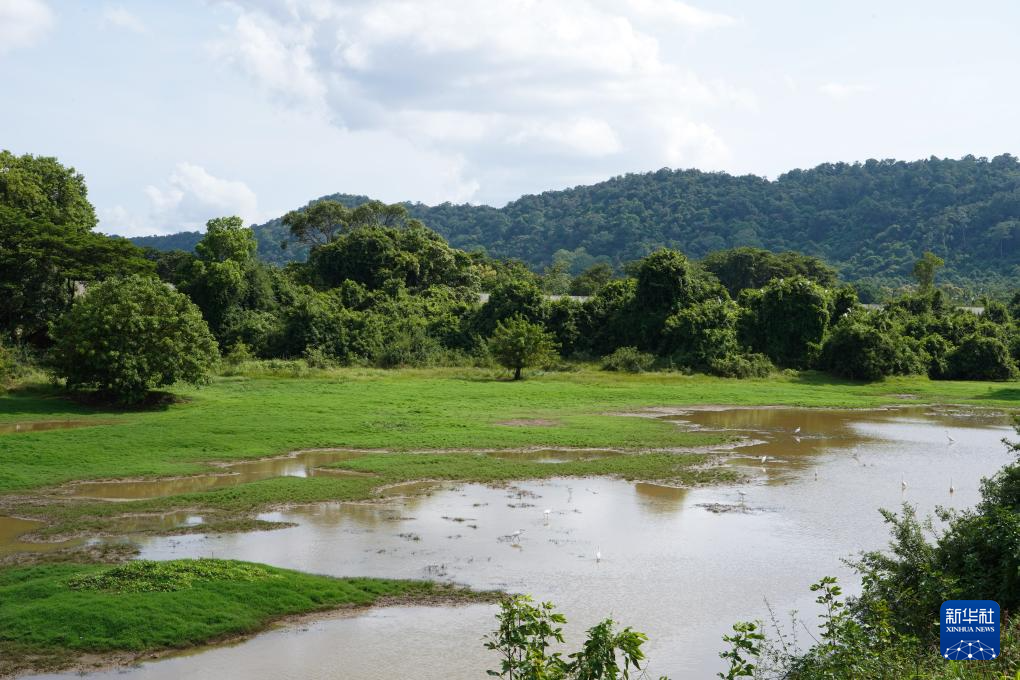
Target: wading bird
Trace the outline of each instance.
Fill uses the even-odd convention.
[[[955,443],[955,439],[949,434],[948,429],[945,433],[945,435],[947,439],[949,444],[951,444]]]
[[[768,457],[767,455],[763,455],[764,456],[761,456],[760,461],[763,465],[767,461]]]
[[[801,431],[801,427],[798,426],[794,431],[794,434],[799,434]]]
[[[524,531],[523,529],[518,529],[510,535],[512,542],[519,543],[521,536]]]
[[[901,490],[906,490],[907,488],[907,482],[906,484],[905,479],[901,474]]]
[[[950,478],[949,492],[951,495],[955,493],[955,488],[953,484],[952,478]]]
[[[550,518],[551,513],[551,509],[545,509],[543,513],[545,522],[548,523]]]
[[[601,561],[601,552],[599,547],[596,547],[595,554],[594,553],[597,564]]]

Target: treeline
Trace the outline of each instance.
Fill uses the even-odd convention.
[[[842,279],[856,283],[868,303],[898,293],[909,277],[914,262],[927,250],[946,260],[945,281],[959,288],[958,297],[1002,294],[1020,272],[1020,162],[1006,154],[992,158],[931,159],[912,162],[886,160],[822,165],[812,169],[791,171],[772,181],[759,177],[669,169],[617,177],[602,183],[523,197],[499,209],[486,206],[406,204],[412,216],[427,223],[456,247],[470,252],[480,250],[495,258],[518,257],[537,272],[558,259],[568,261],[574,275],[599,261],[618,267],[664,247],[678,249],[697,259],[714,251],[747,246],[778,252],[790,250],[816,255],[835,266]],[[261,257],[277,264],[305,257],[307,249],[293,241],[281,219],[256,227]],[[326,197],[353,206],[369,201],[365,196],[337,195]],[[164,248],[159,241],[150,239],[144,244]]]
[[[0,328],[9,344],[49,350],[52,364],[74,385],[140,394],[154,385],[197,376],[216,360],[215,347],[232,363],[251,359],[302,359],[314,366],[346,365],[401,366],[499,362],[517,374],[530,365],[554,366],[565,360],[600,360],[608,370],[667,368],[737,377],[763,376],[778,368],[823,370],[861,380],[901,374],[927,374],[933,378],[1008,379],[1017,375],[1020,297],[1011,305],[989,302],[981,317],[952,307],[934,281],[942,260],[928,253],[913,265],[918,288],[880,310],[862,308],[854,287],[838,285],[835,272],[816,257],[746,248],[715,252],[698,263],[677,250],[660,249],[616,271],[606,263],[596,263],[575,276],[557,263],[538,276],[521,263],[455,249],[402,206],[370,202],[352,208],[335,201],[321,201],[282,218],[291,239],[309,250],[308,261],[277,267],[258,258],[255,234],[236,217],[213,218],[193,252],[141,250],[121,239],[98,236],[82,177],[51,159],[4,154],[0,174]],[[139,328],[164,333],[151,343],[163,347],[160,358],[146,357]],[[110,376],[90,382],[87,376],[116,363],[125,389]],[[197,319],[202,329],[164,319],[170,309],[178,320]],[[589,297],[550,299],[546,292],[561,290]],[[175,353],[196,359],[168,366],[165,356]],[[485,305],[478,302],[481,291],[490,291]]]

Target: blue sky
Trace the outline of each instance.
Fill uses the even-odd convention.
[[[240,214],[249,222],[263,221],[329,192],[365,193],[388,201],[503,203],[519,196],[668,166],[776,176],[785,170],[833,161],[1020,153],[1015,30],[1020,24],[1020,2],[887,2],[607,0],[292,0],[136,2],[0,0],[0,148],[56,156],[85,174],[105,232],[135,235],[193,229],[215,215]]]

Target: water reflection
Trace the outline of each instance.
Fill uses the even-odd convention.
[[[364,473],[339,469],[328,469],[321,466],[354,458],[363,454],[362,452],[340,451],[303,451],[290,456],[235,463],[222,466],[222,470],[213,473],[183,477],[120,481],[85,482],[72,485],[67,494],[75,497],[108,500],[140,500],[219,489],[275,477],[348,476],[364,476]]]

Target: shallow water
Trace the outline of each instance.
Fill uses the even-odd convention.
[[[0,435],[26,433],[58,429],[65,429],[95,426],[109,424],[116,421],[93,420],[60,420],[5,423],[0,424]]]
[[[19,538],[43,526],[43,522],[10,517],[0,516],[0,555],[16,552],[47,552],[84,542],[78,541],[52,542],[48,543],[24,542]]]
[[[924,514],[939,504],[963,509],[978,500],[978,482],[1011,459],[999,440],[1010,433],[1004,417],[971,411],[956,413],[915,408],[895,411],[820,411],[760,409],[694,412],[677,418],[682,426],[732,430],[765,443],[735,449],[731,463],[754,477],[748,484],[690,489],[606,479],[554,479],[494,488],[476,484],[431,486],[428,495],[391,499],[381,504],[323,505],[264,515],[266,519],[298,522],[298,526],[273,532],[153,538],[143,541],[142,557],[159,559],[211,555],[252,560],[324,574],[447,579],[481,588],[502,588],[552,600],[567,617],[570,643],[607,614],[648,634],[649,676],[710,677],[720,668],[721,637],[734,621],[766,617],[765,598],[782,619],[794,607],[810,622],[815,614],[808,586],[824,575],[837,575],[853,588],[853,577],[840,558],[887,544],[887,531],[877,510],[914,502]],[[144,679],[245,677],[251,679],[358,678],[478,678],[498,660],[481,646],[481,636],[492,627],[495,608],[488,605],[442,608],[388,608],[269,633],[245,643],[86,677]],[[711,504],[737,508],[736,512],[710,512]],[[520,541],[508,537],[520,528]]]
[[[136,500],[213,490],[276,477],[307,477],[319,475],[359,475],[360,473],[342,470],[322,468],[321,466],[353,458],[362,453],[346,451],[305,451],[289,456],[248,461],[223,465],[221,469],[212,473],[173,478],[165,478],[128,481],[109,481],[77,483],[69,487],[68,495],[76,497],[109,500]]]

